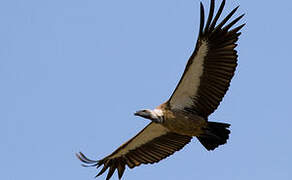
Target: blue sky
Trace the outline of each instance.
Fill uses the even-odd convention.
[[[132,116],[135,111],[144,108],[153,108],[169,98],[183,71],[187,60],[193,50],[197,38],[199,25],[199,0],[149,0],[145,1],[127,0],[53,0],[47,1],[29,0],[0,1],[0,131],[1,148],[0,179],[7,180],[25,179],[29,180],[74,179],[91,180],[97,172],[94,168],[82,168],[74,154],[80,150],[93,159],[103,158],[124,142],[133,136],[148,123],[148,120]],[[291,127],[292,87],[291,34],[292,2],[287,0],[277,1],[259,1],[227,0],[224,15],[239,4],[240,8],[236,15],[247,13],[241,23],[247,22],[239,41],[239,65],[231,87],[217,111],[210,116],[210,120],[231,123],[232,132],[228,143],[212,152],[207,152],[195,139],[182,150],[155,165],[143,165],[132,170],[127,169],[123,179],[160,179],[175,180],[202,179],[206,180],[219,179],[243,180],[250,179],[276,179],[287,180],[292,178],[291,165],[292,158]],[[203,0],[207,9],[210,1]],[[116,173],[112,179],[118,179]]]

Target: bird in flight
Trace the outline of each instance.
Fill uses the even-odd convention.
[[[119,179],[121,179],[126,167],[133,168],[142,164],[149,164],[155,163],[171,155],[175,152],[181,149],[190,142],[193,137],[196,137],[199,141],[208,151],[213,150],[219,146],[225,144],[229,136],[230,132],[229,128],[230,124],[217,122],[212,122],[208,121],[208,116],[216,110],[225,94],[229,86],[237,65],[237,58],[236,43],[240,34],[240,30],[245,24],[233,27],[243,16],[244,14],[227,23],[239,7],[234,8],[221,22],[217,23],[225,4],[225,0],[223,0],[217,12],[214,17],[215,0],[211,0],[208,17],[205,24],[204,9],[203,4],[200,2],[200,21],[199,34],[195,49],[188,61],[186,67],[180,80],[169,100],[152,110],[148,109],[138,111],[134,114],[152,121],[136,135],[118,148],[114,152],[102,159],[98,160],[91,160],[82,153],[78,153],[77,157],[88,166],[103,167],[96,176],[100,176],[109,168],[106,179],[109,180],[117,169]]]

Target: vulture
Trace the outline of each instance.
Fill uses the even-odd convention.
[[[213,150],[219,146],[226,143],[230,133],[230,124],[225,123],[208,121],[208,116],[216,110],[229,87],[237,65],[237,51],[235,50],[237,41],[241,33],[239,31],[245,24],[234,26],[244,15],[244,13],[231,21],[230,19],[239,7],[234,8],[222,21],[218,21],[225,5],[225,0],[223,0],[214,17],[215,0],[211,0],[208,17],[205,19],[204,6],[200,2],[200,22],[198,39],[195,48],[188,61],[182,76],[178,84],[173,93],[167,101],[157,107],[153,110],[148,109],[137,111],[134,115],[142,117],[151,120],[147,126],[131,139],[126,142],[109,155],[99,160],[91,160],[80,152],[76,155],[82,161],[84,166],[92,166],[101,169],[96,178],[108,170],[106,179],[109,180],[112,176],[116,169],[120,180],[121,179],[127,165],[131,169],[142,164],[151,164],[156,163],[178,151],[191,141],[192,137],[196,137],[199,141],[208,151]]]

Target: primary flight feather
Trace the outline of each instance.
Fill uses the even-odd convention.
[[[144,129],[131,139],[122,145],[112,153],[106,157],[100,160],[89,160],[81,151],[77,156],[82,162],[91,166],[102,167],[96,177],[99,176],[109,168],[106,179],[109,180],[116,169],[120,180],[126,167],[133,168],[141,164],[156,163],[184,147],[193,137],[197,137],[198,139],[207,150],[213,150],[219,146],[226,143],[230,133],[229,124],[225,123],[213,122],[208,121],[208,116],[216,110],[225,94],[229,86],[237,65],[237,52],[235,49],[238,38],[241,33],[239,31],[245,24],[240,25],[234,28],[232,27],[244,16],[242,15],[227,23],[238,8],[233,9],[219,24],[218,20],[223,10],[225,4],[225,0],[223,0],[215,16],[214,17],[215,0],[211,0],[209,14],[205,24],[204,9],[202,2],[200,5],[200,23],[199,34],[195,49],[188,61],[184,72],[170,99],[153,110],[148,109],[137,111],[135,115],[152,120]]]

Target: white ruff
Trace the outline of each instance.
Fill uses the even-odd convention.
[[[202,41],[202,42],[193,60],[193,62],[189,67],[177,89],[174,94],[170,102],[171,108],[174,109],[183,109],[186,107],[190,107],[193,105],[193,101],[192,97],[196,97],[199,88],[200,82],[200,77],[202,76],[203,72],[203,68],[204,61],[208,51],[208,44],[206,41]]]
[[[162,117],[163,115],[163,111],[160,109],[154,109],[153,111],[157,117]]]

